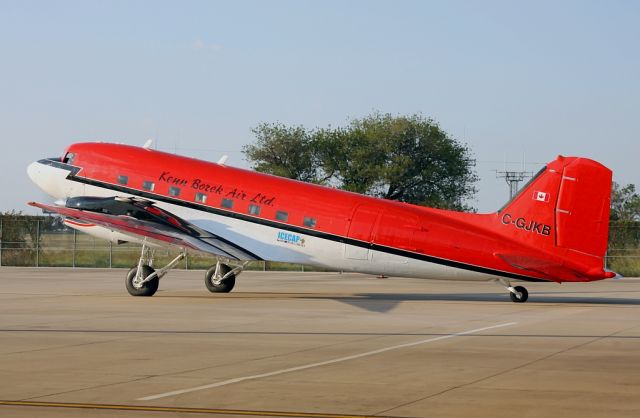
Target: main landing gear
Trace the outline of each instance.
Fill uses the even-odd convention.
[[[205,285],[210,292],[217,293],[228,293],[234,288],[236,276],[243,270],[247,263],[247,262],[233,268],[226,264],[222,264],[219,260],[214,267],[209,268],[205,275]]]
[[[153,267],[154,249],[143,243],[140,258],[137,266],[129,270],[125,282],[127,290],[131,296],[151,296],[155,294],[159,285],[159,280],[178,264],[182,260],[186,257],[186,251],[183,251],[168,264],[163,268],[156,270]],[[219,293],[228,293],[233,289],[236,277],[240,274],[248,262],[242,264],[235,267],[221,263],[218,259],[217,264],[208,269],[205,275],[205,285],[209,291]]]
[[[528,292],[526,288],[522,286],[512,286],[510,282],[503,279],[497,279],[510,293],[510,298],[513,302],[518,303],[525,303],[528,299]]]
[[[154,254],[155,250],[143,243],[140,258],[137,266],[129,270],[125,282],[127,290],[131,296],[153,296],[157,291],[159,284],[159,279],[165,275],[183,259],[186,257],[186,251],[183,251],[168,264],[163,268],[156,270],[152,267]]]

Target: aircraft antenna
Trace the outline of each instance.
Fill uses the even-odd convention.
[[[224,155],[219,159],[218,164],[221,165],[225,165],[228,159],[228,155]]]

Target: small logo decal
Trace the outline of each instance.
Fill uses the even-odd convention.
[[[291,233],[284,231],[277,231],[277,241],[284,243],[304,247],[305,245],[305,239],[299,235]]]
[[[549,194],[549,193],[539,191],[535,191],[533,194],[533,199],[537,201],[546,202],[548,202],[550,197]]]

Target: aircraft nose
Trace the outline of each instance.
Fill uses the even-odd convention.
[[[43,191],[53,197],[58,198],[64,198],[64,180],[69,172],[63,171],[50,165],[44,164],[42,160],[28,164],[27,173],[32,182],[38,186]]]
[[[27,173],[32,182],[33,182],[38,185],[38,178],[40,177],[41,171],[41,164],[38,162],[33,162],[27,166]]]

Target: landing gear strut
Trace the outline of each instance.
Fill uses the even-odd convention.
[[[183,259],[186,257],[186,251],[183,250],[178,256],[163,268],[156,270],[152,267],[154,254],[155,250],[143,243],[140,258],[137,266],[132,268],[127,274],[125,282],[127,290],[131,296],[151,296],[155,294],[159,285],[159,279],[165,275]]]
[[[525,303],[528,299],[528,292],[526,288],[522,286],[512,286],[511,283],[503,279],[497,280],[505,287],[509,290],[510,299],[516,303]]]
[[[246,262],[239,266],[233,268],[226,264],[224,264],[219,261],[205,273],[205,285],[210,292],[217,293],[227,293],[231,291],[235,284],[236,276],[243,270],[247,263]]]

